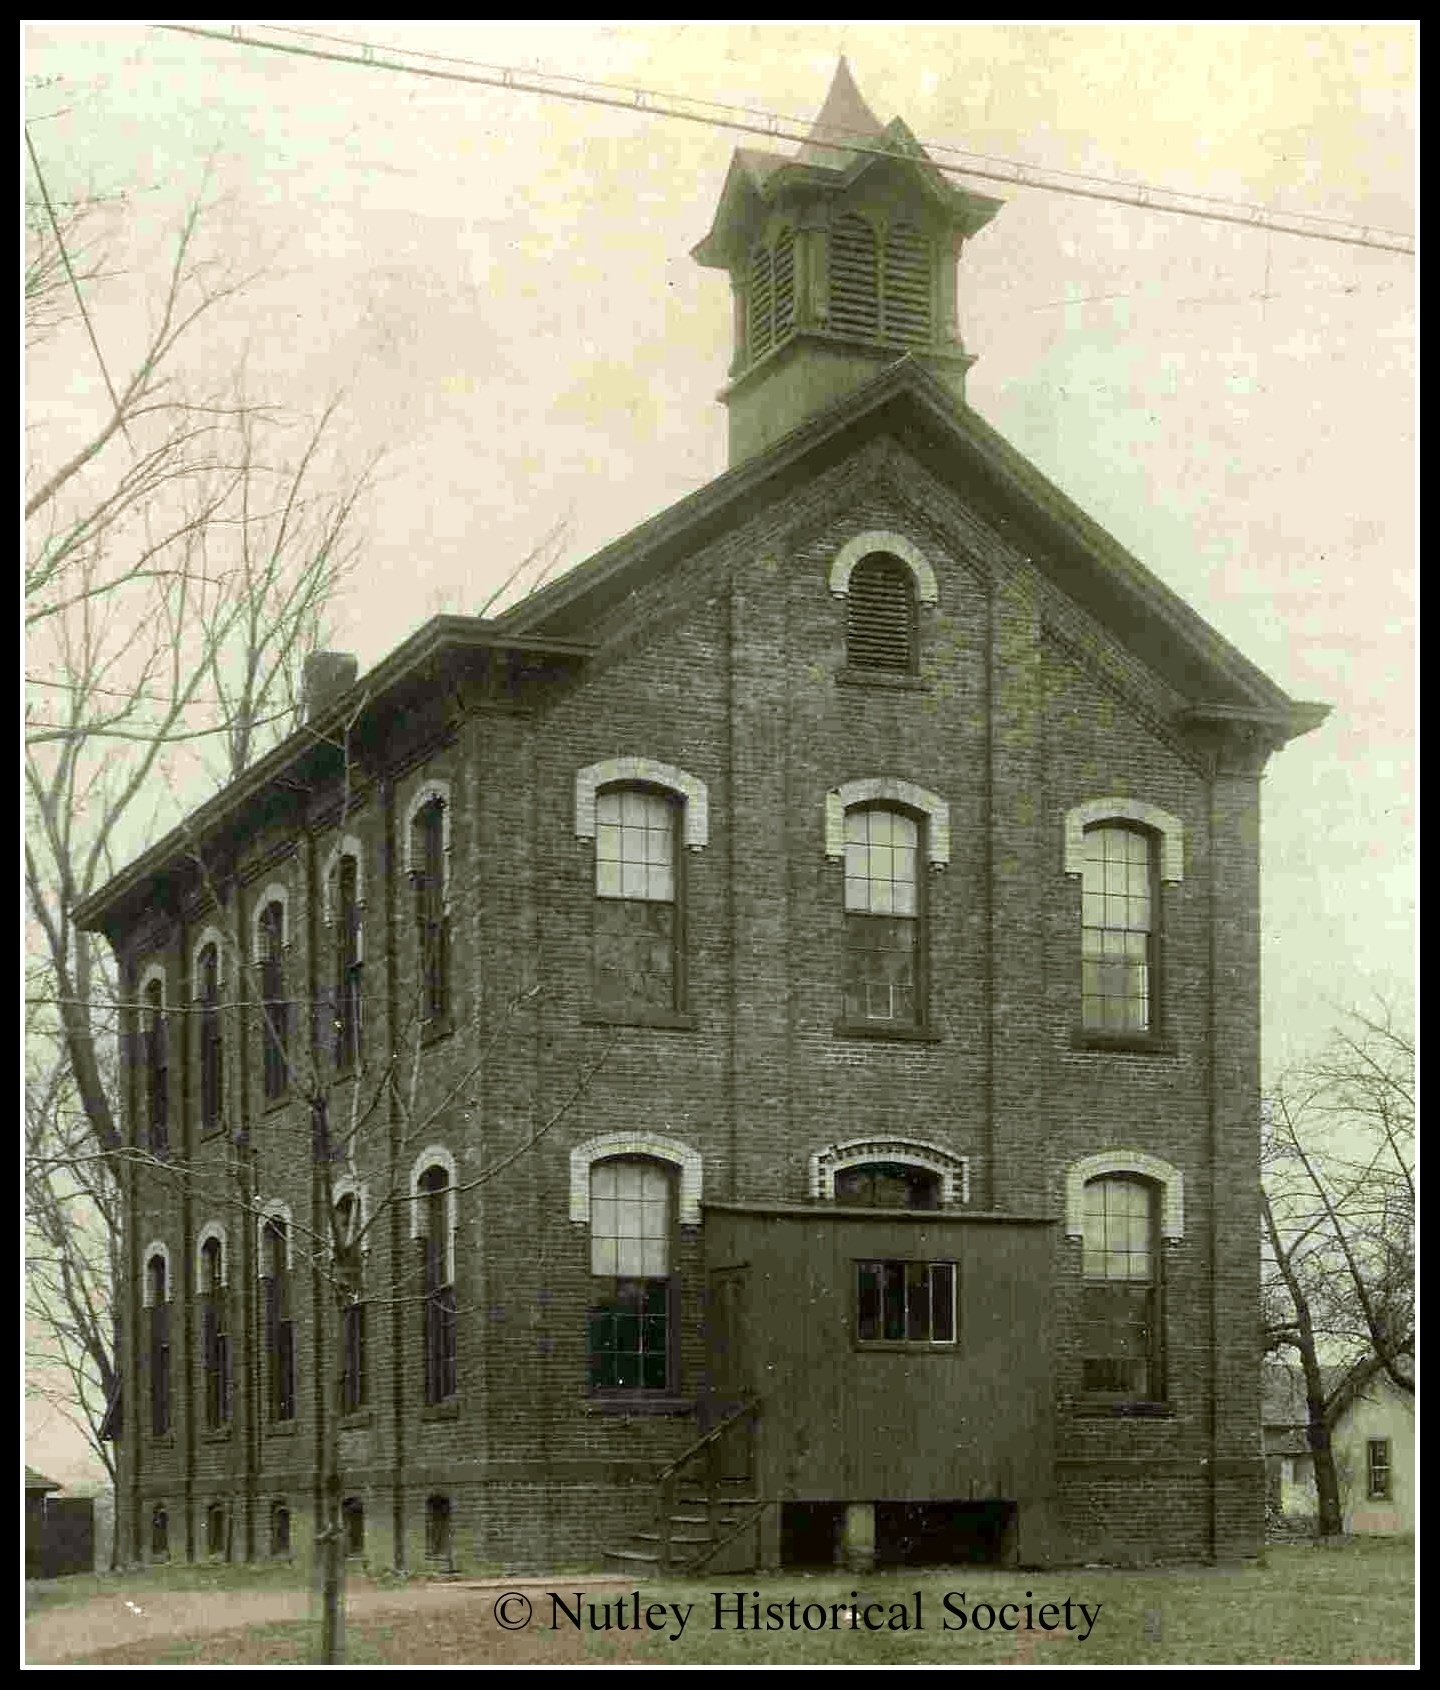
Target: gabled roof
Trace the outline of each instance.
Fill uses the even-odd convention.
[[[25,1487],[27,1491],[57,1491],[63,1488],[60,1484],[47,1478],[36,1470],[26,1465],[25,1470]]]
[[[850,453],[878,434],[888,433],[961,497],[1002,513],[1033,537],[1035,559],[1126,646],[1189,699],[1196,719],[1260,721],[1281,741],[1317,727],[1329,706],[1296,703],[1029,462],[969,406],[958,400],[915,359],[907,355],[776,442],[655,516],[498,618],[495,628],[527,638],[579,639],[611,608],[639,585]]]

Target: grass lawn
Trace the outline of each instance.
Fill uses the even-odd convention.
[[[1412,1543],[1369,1539],[1330,1548],[1271,1546],[1260,1563],[1234,1569],[1128,1572],[1093,1569],[1026,1575],[971,1568],[875,1574],[862,1578],[798,1573],[640,1586],[639,1607],[664,1623],[661,1630],[635,1629],[634,1587],[595,1587],[586,1598],[579,1628],[566,1615],[587,1580],[573,1574],[523,1586],[533,1614],[528,1625],[507,1632],[495,1619],[496,1590],[414,1585],[403,1591],[358,1590],[348,1623],[349,1660],[357,1664],[674,1664],[997,1665],[1410,1663],[1414,1657],[1414,1564]],[[187,1632],[72,1656],[96,1664],[283,1664],[313,1660],[314,1623],[299,1619],[224,1628],[223,1602],[204,1602],[206,1622]],[[32,1613],[72,1603],[160,1600],[163,1593],[236,1594],[236,1605],[269,1590],[296,1590],[296,1575],[288,1568],[176,1567],[142,1577],[70,1580],[36,1598]],[[850,1619],[854,1591],[871,1626]],[[682,1630],[668,1609],[672,1603],[689,1615]],[[737,1592],[744,1597],[745,1629],[737,1625]],[[716,1628],[716,1592],[722,1593],[722,1626]],[[751,1623],[757,1600],[761,1630]],[[1027,1601],[1034,1628],[1025,1630]]]

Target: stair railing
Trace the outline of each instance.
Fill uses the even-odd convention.
[[[744,1418],[752,1416],[759,1406],[759,1397],[748,1391],[740,1399],[735,1407],[683,1452],[663,1468],[658,1476],[661,1498],[661,1515],[659,1526],[661,1567],[668,1573],[673,1568],[673,1516],[677,1507],[681,1474],[702,1453],[705,1458],[704,1483],[707,1525],[713,1535],[716,1519],[716,1495],[715,1460],[721,1438]]]

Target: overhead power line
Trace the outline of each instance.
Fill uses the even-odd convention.
[[[779,114],[648,89],[593,81],[565,74],[526,70],[282,26],[232,26],[229,31],[174,24],[155,27],[224,43],[438,80],[484,86],[642,113],[758,135],[795,144],[818,140],[856,154],[896,157],[894,150],[875,141]],[[1043,191],[1110,202],[1147,210],[1254,228],[1262,231],[1404,254],[1415,253],[1412,235],[1309,213],[1287,212],[1210,195],[1143,184],[1133,184],[990,157],[943,143],[921,142],[930,162],[943,173],[1002,182]],[[282,34],[299,40],[272,40],[265,36]],[[438,68],[443,65],[465,65],[465,70]]]

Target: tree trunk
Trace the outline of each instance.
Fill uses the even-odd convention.
[[[339,1418],[343,1401],[343,1372],[338,1367],[335,1371],[335,1398],[333,1414],[326,1417],[322,1432],[325,1449],[324,1521],[320,1535],[322,1559],[322,1624],[320,1658],[322,1665],[342,1664],[345,1659],[345,1550],[339,1457]]]

